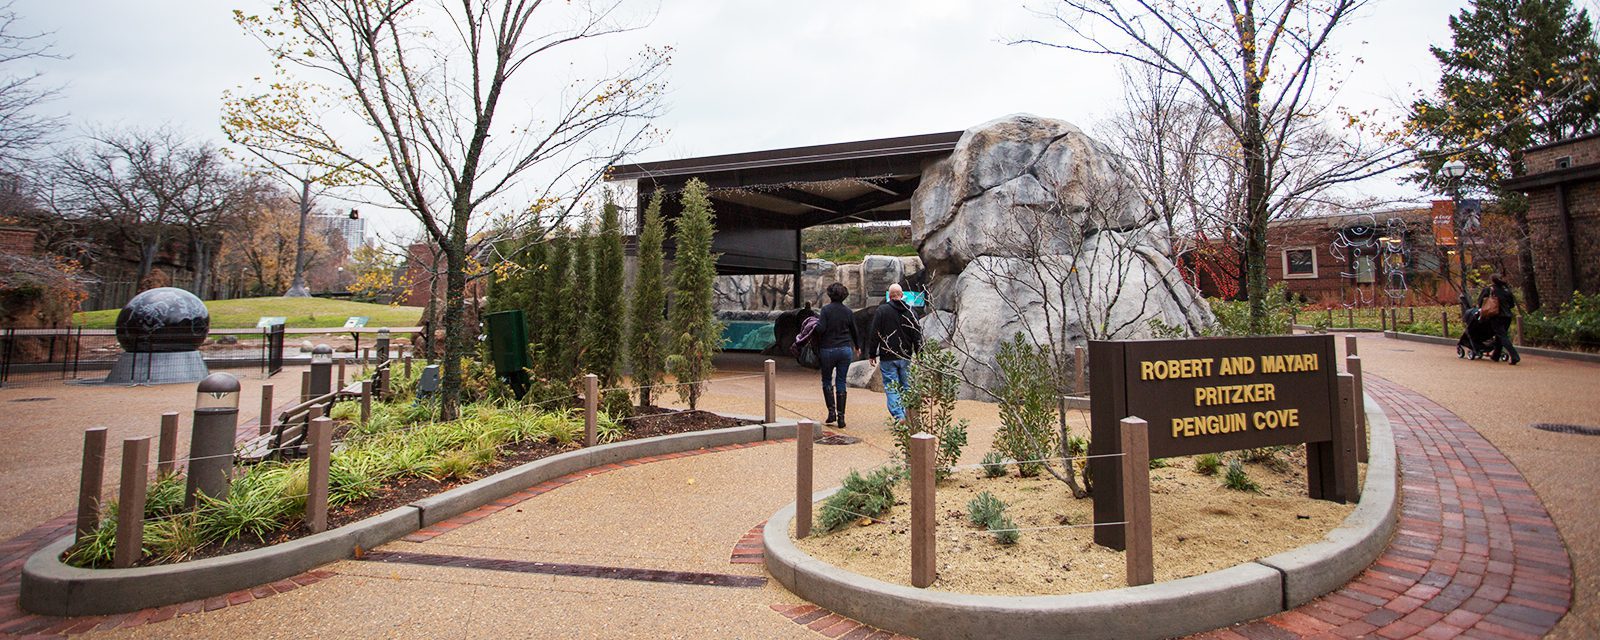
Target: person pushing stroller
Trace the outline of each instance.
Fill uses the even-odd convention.
[[[1477,308],[1469,310],[1465,319],[1466,329],[1458,342],[1458,357],[1470,352],[1474,360],[1488,352],[1493,361],[1507,360],[1513,365],[1520,363],[1520,356],[1509,336],[1509,330],[1514,318],[1516,299],[1501,274],[1495,274],[1491,276],[1491,283],[1480,292]]]

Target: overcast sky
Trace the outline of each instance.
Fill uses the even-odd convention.
[[[580,74],[584,64],[617,65],[645,44],[675,46],[665,113],[656,124],[668,132],[665,140],[636,159],[654,160],[962,129],[1009,113],[1026,112],[1069,120],[1087,129],[1116,108],[1121,91],[1113,60],[1005,42],[1019,37],[1053,38],[1062,33],[1014,0],[664,0],[649,27],[593,46],[568,71]],[[261,8],[255,0],[143,0],[136,2],[72,0],[19,0],[15,6],[30,30],[53,31],[58,52],[71,58],[42,65],[49,81],[64,85],[61,98],[47,107],[68,116],[74,134],[89,127],[172,126],[196,138],[222,142],[217,118],[222,93],[268,72],[267,53],[234,24],[231,10]],[[1351,60],[1365,60],[1351,70],[1335,102],[1354,108],[1388,107],[1433,84],[1439,72],[1426,47],[1448,42],[1447,18],[1466,3],[1458,0],[1377,0],[1343,32],[1338,48]],[[402,214],[377,215],[376,226],[394,234],[415,225]],[[1390,193],[1406,190],[1386,179],[1370,188]]]

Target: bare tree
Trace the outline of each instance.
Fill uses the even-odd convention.
[[[545,60],[573,45],[631,29],[621,23],[619,1],[550,3],[534,0],[283,0],[263,16],[236,14],[241,24],[273,52],[279,64],[315,80],[282,82],[250,107],[264,138],[278,139],[276,150],[312,164],[345,165],[415,217],[445,262],[443,414],[454,417],[461,387],[461,357],[468,352],[470,332],[464,321],[469,264],[477,237],[492,207],[518,222],[495,227],[515,231],[547,222],[551,212],[566,213],[601,179],[603,167],[643,142],[649,119],[656,113],[660,91],[657,79],[667,63],[666,52],[646,49],[633,65],[600,79],[573,85],[557,99],[554,116],[517,118],[502,112],[514,79],[538,73]],[[523,207],[506,204],[536,171],[544,182]],[[352,122],[336,123],[329,114],[340,109]]]
[[[57,89],[41,85],[41,72],[17,68],[31,61],[60,57],[53,53],[48,33],[24,33],[18,23],[19,17],[10,1],[0,2],[0,171],[14,172],[19,170],[18,163],[32,151],[47,142],[50,136],[61,128],[63,119],[58,116],[48,116],[38,113],[38,107],[55,96]]]
[[[195,293],[204,297],[213,265],[210,259],[220,238],[220,228],[229,217],[241,213],[249,188],[216,147],[206,144],[194,144],[168,129],[144,132],[92,134],[85,145],[59,153],[51,166],[54,188],[50,202],[59,216],[89,220],[138,249],[137,279],[141,281],[150,273],[158,254],[176,233],[185,233],[192,247],[191,264],[196,273]]]
[[[1280,0],[1262,5],[1234,0],[1182,3],[1165,0],[1060,0],[1046,13],[1069,34],[1064,42],[1028,39],[1018,41],[1113,57],[1155,70],[1227,132],[1229,141],[1238,151],[1243,176],[1242,227],[1251,328],[1258,332],[1265,323],[1267,228],[1271,219],[1319,200],[1330,188],[1382,174],[1411,161],[1410,153],[1393,136],[1350,127],[1342,137],[1326,133],[1326,119],[1333,116],[1322,86],[1337,69],[1331,36],[1369,0]]]

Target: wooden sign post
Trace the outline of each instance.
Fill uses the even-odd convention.
[[[1301,335],[1272,337],[1090,342],[1091,424],[1090,456],[1090,472],[1095,481],[1094,523],[1095,543],[1120,551],[1127,547],[1128,526],[1119,524],[1128,521],[1123,493],[1122,421],[1135,415],[1147,422],[1149,458],[1160,458],[1302,443],[1307,446],[1308,488],[1312,498],[1340,500],[1343,456],[1334,456],[1334,427],[1341,414],[1337,358],[1333,335]],[[1131,469],[1135,473],[1147,473],[1147,469]]]

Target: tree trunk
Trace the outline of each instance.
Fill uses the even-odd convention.
[[[1541,301],[1534,276],[1535,268],[1530,237],[1531,230],[1527,215],[1527,207],[1515,207],[1512,213],[1517,230],[1518,262],[1521,274],[1522,301],[1525,309],[1530,312],[1540,309]]]
[[[306,237],[308,218],[311,207],[310,196],[311,181],[307,179],[301,179],[302,187],[299,202],[299,219],[294,268],[291,285],[284,297],[309,297],[310,293],[306,285],[304,276]]]
[[[1249,329],[1252,334],[1261,334],[1266,328],[1265,296],[1267,289],[1266,264],[1269,187],[1266,174],[1266,142],[1262,126],[1260,106],[1263,78],[1257,73],[1254,22],[1254,16],[1247,13],[1236,18],[1243,28],[1241,35],[1246,93],[1242,109],[1244,114],[1242,147],[1246,176],[1246,208],[1247,234],[1245,240],[1245,276],[1247,297],[1249,301]]]
[[[462,385],[461,361],[468,353],[467,329],[465,319],[466,258],[465,239],[465,225],[463,220],[461,233],[452,233],[444,247],[444,257],[446,261],[446,289],[442,320],[445,334],[443,355],[441,420],[452,420],[457,417]]]
[[[153,269],[153,263],[159,250],[160,244],[160,235],[145,240],[141,245],[141,259],[138,268],[135,283],[136,288],[141,285]]]

